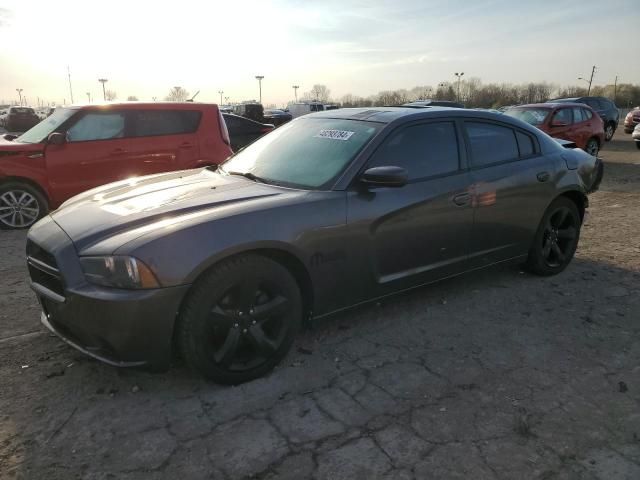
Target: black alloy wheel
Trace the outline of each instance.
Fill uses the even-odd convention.
[[[185,304],[179,323],[179,338],[181,350],[188,364],[208,378],[219,383],[237,384],[262,376],[276,365],[289,350],[301,322],[301,298],[297,283],[285,267],[268,258],[256,255],[248,255],[230,259],[216,266],[198,282]]]
[[[571,261],[578,245],[581,223],[579,212],[574,202],[568,198],[560,197],[551,204],[543,217],[530,250],[526,265],[530,271],[539,275],[553,275],[563,271]]]

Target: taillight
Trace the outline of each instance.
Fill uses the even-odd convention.
[[[221,135],[224,142],[225,143],[230,146],[230,138],[228,130],[226,123],[222,114],[219,109],[218,113],[219,115],[219,120]]]

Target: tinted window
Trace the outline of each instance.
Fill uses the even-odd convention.
[[[169,110],[165,111],[155,110],[137,111],[133,112],[133,136],[145,136],[170,135],[192,133],[196,131],[199,125],[201,113],[197,111],[191,111]]]
[[[241,122],[240,122],[238,117],[231,115],[223,115],[223,117],[228,128],[234,128],[239,127]]]
[[[571,124],[572,122],[572,114],[570,108],[562,108],[555,112],[551,121],[560,123]]]
[[[471,122],[465,122],[466,129],[469,138],[472,155],[472,159],[474,166],[481,166],[493,163],[517,159],[519,156],[519,152],[514,131],[510,128],[487,123]]]
[[[89,113],[85,115],[67,131],[67,141],[72,142],[99,140],[121,138],[124,136],[125,121],[125,113],[108,112],[110,113]]]
[[[390,165],[403,167],[408,171],[409,179],[418,179],[457,171],[459,166],[459,158],[457,138],[455,126],[452,122],[441,122],[410,126],[392,134],[376,152],[369,167]]]
[[[600,105],[598,101],[598,100],[590,98],[591,99],[587,99],[583,102],[585,103],[595,110],[596,110],[600,109]]]
[[[579,123],[585,120],[587,120],[582,116],[583,109],[578,107],[574,107],[576,108],[573,108],[573,123]]]
[[[529,135],[516,130],[516,136],[520,154],[520,157],[527,157],[531,156],[535,154],[535,149],[534,142],[533,138]]]
[[[584,119],[587,120],[593,118],[593,114],[590,110],[584,109],[582,109],[582,114]]]

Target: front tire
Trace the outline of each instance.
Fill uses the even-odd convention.
[[[543,276],[555,275],[563,271],[570,263],[575,253],[579,240],[581,221],[578,209],[575,203],[566,197],[560,197],[553,201],[544,214],[537,231],[525,265],[532,273]]]
[[[609,122],[605,127],[605,141],[610,141],[613,137],[615,133],[616,128],[614,123],[613,122]]]
[[[247,254],[226,260],[215,266],[196,283],[186,299],[178,320],[177,331],[178,345],[187,364],[207,378],[221,384],[239,384],[262,376],[274,368],[288,352],[301,325],[302,311],[302,301],[298,284],[286,268],[273,260],[256,254]]]
[[[587,142],[585,146],[585,151],[594,157],[598,155],[599,149],[599,144],[597,139],[593,137],[587,141]]]
[[[48,202],[42,193],[37,189],[28,184],[19,182],[11,182],[0,185],[0,229],[11,230],[15,230],[29,228],[39,219],[48,213]]]

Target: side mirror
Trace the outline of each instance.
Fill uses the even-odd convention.
[[[564,127],[568,126],[568,123],[561,121],[555,120],[551,122],[550,126],[553,127]]]
[[[47,139],[48,144],[57,145],[61,145],[65,143],[66,143],[66,137],[63,133],[54,132],[49,135]]]
[[[396,166],[381,166],[368,169],[360,176],[360,182],[366,185],[373,186],[401,187],[407,184],[408,180],[408,172],[404,168]]]

